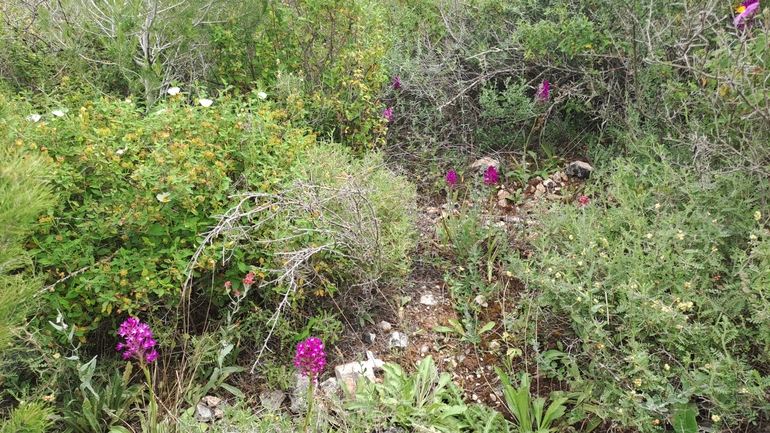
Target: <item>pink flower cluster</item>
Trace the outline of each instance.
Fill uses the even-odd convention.
[[[492,167],[491,164],[486,171],[484,175],[484,181],[485,183],[490,185],[495,184],[498,182],[498,174],[496,170],[493,165]]]
[[[300,372],[304,376],[309,376],[313,381],[317,381],[318,374],[323,370],[326,360],[326,355],[323,343],[319,338],[311,337],[298,344],[294,365]]]
[[[446,182],[450,187],[451,189],[455,189],[455,184],[457,180],[456,174],[453,170],[449,170],[447,173],[446,178]]]
[[[393,117],[393,108],[392,107],[386,108],[383,113],[383,116],[387,121],[389,123],[392,121]]]
[[[138,319],[131,317],[122,323],[117,334],[123,337],[127,341],[124,343],[119,343],[115,349],[120,352],[123,351],[122,355],[124,359],[134,358],[142,362],[152,363],[158,357],[158,353],[154,348],[157,343],[153,338],[153,334],[149,329],[148,325],[140,322]]]
[[[392,83],[394,91],[395,90],[397,90],[401,88],[401,82],[399,77],[397,76],[395,76]]]
[[[582,208],[590,204],[590,198],[584,195],[581,195],[578,199],[578,208]]]
[[[242,281],[245,286],[249,286],[253,285],[255,276],[254,273],[250,272],[249,272]]]

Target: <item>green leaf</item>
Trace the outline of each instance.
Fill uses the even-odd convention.
[[[488,331],[494,328],[495,324],[496,323],[492,321],[483,326],[478,332],[479,335],[483,334],[483,333]]]
[[[241,390],[234,386],[224,383],[220,385],[221,387],[235,396],[241,398],[245,398],[245,395]]]
[[[444,326],[439,325],[435,325],[434,328],[434,330],[438,332],[451,333],[456,332],[456,330],[455,329]]]
[[[672,422],[672,427],[676,433],[697,433],[699,429],[696,419],[697,411],[697,406],[693,403],[676,405],[674,411]]]

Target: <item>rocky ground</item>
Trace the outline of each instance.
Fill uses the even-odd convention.
[[[522,283],[501,269],[497,269],[497,280],[503,287],[504,296],[494,300],[475,299],[483,308],[480,324],[494,322],[495,326],[490,332],[484,333],[480,345],[462,341],[459,334],[436,331],[436,326],[452,327],[451,320],[462,321],[444,280],[444,270],[437,267],[440,262],[451,262],[452,248],[441,244],[436,232],[447,213],[445,197],[423,199],[419,205],[417,222],[420,233],[419,245],[409,282],[403,288],[400,305],[395,305],[392,311],[381,311],[376,320],[357,332],[349,334],[338,343],[343,357],[334,360],[334,365],[355,361],[367,360],[367,350],[382,361],[399,363],[406,371],[414,371],[415,365],[430,354],[440,370],[450,372],[455,383],[463,389],[467,402],[480,402],[506,413],[499,380],[492,367],[509,365],[517,369],[532,369],[521,363],[526,354],[506,345],[504,335],[503,318],[523,288]],[[524,186],[519,183],[503,184],[498,187],[493,223],[507,231],[510,241],[524,254],[528,254],[525,240],[520,237],[521,227],[536,224],[536,208],[545,202],[556,200],[574,202],[582,193],[584,180],[576,175],[574,165],[566,170],[574,175],[569,177],[564,171],[554,172],[545,179],[538,177],[531,179]],[[546,395],[556,385],[539,380],[540,394]],[[586,165],[580,164],[577,169],[586,169]]]
[[[453,328],[452,321],[463,322],[444,279],[445,267],[455,262],[453,247],[442,244],[437,234],[445,217],[457,210],[447,209],[445,196],[422,197],[418,204],[417,217],[419,240],[412,264],[412,271],[407,282],[399,292],[393,293],[388,308],[380,309],[361,327],[356,319],[346,318],[348,331],[333,347],[327,347],[327,367],[322,379],[330,375],[329,380],[319,386],[322,392],[339,392],[338,385],[352,387],[363,368],[376,381],[381,380],[381,363],[395,362],[411,373],[423,358],[432,356],[439,370],[449,372],[455,384],[464,390],[465,402],[485,404],[510,417],[504,402],[500,381],[492,367],[496,366],[518,371],[528,370],[535,379],[535,394],[547,396],[552,389],[559,389],[560,385],[539,376],[529,360],[526,347],[512,347],[507,342],[503,319],[511,311],[524,287],[520,281],[500,267],[496,270],[495,280],[501,287],[502,296],[487,300],[482,298],[473,299],[483,308],[479,324],[495,323],[491,330],[483,334],[480,342],[466,342],[458,332],[445,332],[447,328]],[[536,177],[524,183],[498,184],[492,223],[506,231],[510,243],[523,255],[528,255],[527,240],[522,234],[522,227],[536,225],[538,209],[549,201],[577,202],[583,191],[584,178],[588,176],[589,164],[574,162],[544,178]],[[263,405],[298,410],[305,406],[303,399],[307,389],[307,378],[298,378],[293,398],[280,390],[263,389],[259,397]],[[484,158],[475,163],[481,173],[490,163],[499,167],[501,161]],[[481,206],[486,210],[486,204],[464,201],[464,206]]]

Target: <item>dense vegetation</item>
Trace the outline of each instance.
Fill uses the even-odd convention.
[[[733,4],[710,0],[679,3],[570,0],[398,0],[95,1],[9,2],[0,7],[0,291],[0,432],[172,432],[199,428],[190,410],[205,394],[226,393],[233,398],[225,424],[207,426],[213,431],[296,431],[310,419],[316,431],[368,432],[394,425],[417,431],[624,431],[727,432],[766,428],[770,414],[770,209],[767,202],[770,173],[769,10],[754,0]],[[461,322],[453,321],[458,351],[493,353],[506,413],[462,399],[461,390],[430,356],[411,370],[387,363],[382,383],[361,382],[355,397],[293,417],[288,411],[256,411],[257,397],[238,385],[256,380],[268,388],[288,388],[293,380],[292,356],[298,343],[313,335],[330,347],[343,336],[379,319],[377,311],[396,310],[415,256],[440,269]],[[524,190],[535,177],[547,178],[575,157],[590,160],[596,168],[587,183],[576,183],[558,199],[529,202],[531,222],[507,233],[493,225],[495,182],[475,176],[467,163],[488,154],[504,159],[499,181]],[[463,203],[436,224],[434,242],[420,241],[416,219],[418,205],[441,199],[451,207]],[[502,323],[483,326],[483,302],[504,308]],[[532,374],[558,384],[550,394],[530,388]],[[122,336],[129,346],[139,332],[147,348],[115,351]],[[149,327],[130,332],[124,323],[133,316]],[[521,206],[524,195],[508,199]]]

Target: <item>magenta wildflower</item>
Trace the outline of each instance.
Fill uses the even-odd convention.
[[[157,343],[153,338],[153,333],[149,330],[149,326],[140,322],[138,319],[131,317],[122,323],[117,334],[123,337],[127,341],[124,343],[119,343],[116,348],[117,351],[123,351],[123,358],[128,359],[133,357],[141,362],[151,363],[158,357],[158,353],[154,348]]]
[[[326,355],[324,351],[324,347],[323,343],[319,338],[311,337],[298,344],[294,364],[303,376],[309,376],[312,381],[317,381],[317,376],[324,369]]]
[[[401,82],[399,77],[398,76],[394,76],[393,83],[393,89],[396,90],[400,89],[401,87]]]
[[[578,207],[581,208],[582,208],[590,204],[590,198],[584,195],[581,195],[578,199]]]
[[[383,113],[383,117],[385,117],[388,123],[392,121],[393,115],[393,109],[394,108],[390,107],[386,109],[385,109]]]
[[[228,282],[225,282],[224,286],[226,293],[230,293],[232,287],[232,283],[230,281],[226,281]]]
[[[449,186],[453,189],[455,188],[455,184],[457,180],[456,174],[453,170],[449,170],[447,173],[446,177],[446,181]]]
[[[539,86],[537,91],[536,92],[535,98],[540,102],[544,102],[548,101],[549,97],[550,85],[547,81],[544,80]]]
[[[739,14],[734,18],[734,24],[739,28],[743,28],[748,22],[749,24],[753,21],[753,17],[757,14],[760,5],[758,0],[745,0],[742,4],[738,9]]]
[[[496,184],[498,181],[498,174],[496,170],[493,165],[492,167],[491,164],[486,171],[484,175],[484,182],[487,184],[491,184],[489,185]]]

